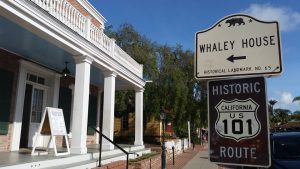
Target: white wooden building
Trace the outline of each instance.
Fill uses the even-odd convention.
[[[116,44],[114,39],[107,37],[103,31],[106,20],[87,0],[0,0],[0,111],[0,151],[17,151],[23,147],[31,147],[40,123],[44,107],[58,107],[63,109],[70,142],[71,154],[87,154],[87,144],[95,144],[99,138],[95,132],[89,130],[88,126],[99,127],[101,113],[103,113],[103,134],[113,140],[114,136],[114,122],[115,90],[135,90],[135,138],[134,145],[143,145],[143,94],[145,83],[143,79],[143,66],[133,59]],[[104,149],[111,150],[115,147],[104,139],[102,143]],[[49,137],[44,136],[38,144],[42,146],[48,141]],[[61,72],[66,68],[70,71],[70,75],[65,78]]]

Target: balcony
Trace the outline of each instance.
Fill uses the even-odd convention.
[[[25,0],[33,3],[55,18],[82,37],[95,46],[110,57],[115,60],[121,65],[125,67],[138,77],[142,78],[143,74],[143,65],[139,64],[117,45],[115,44],[115,40],[110,38],[104,33],[102,28],[96,25],[91,22],[91,18],[89,16],[85,16],[78,10],[67,0]]]

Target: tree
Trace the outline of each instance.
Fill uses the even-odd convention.
[[[298,96],[294,98],[293,101],[293,102],[300,101],[300,96]],[[300,102],[299,103],[300,105]]]
[[[300,111],[295,111],[291,116],[291,120],[298,121],[300,121]]]
[[[112,31],[112,26],[106,30],[106,34],[112,38],[116,39],[116,43],[139,63],[144,65],[143,79],[148,79],[153,81],[153,83],[147,83],[145,87],[144,98],[144,121],[145,123],[153,117],[159,118],[160,107],[167,111],[167,120],[173,123],[175,132],[178,133],[186,131],[187,120],[190,120],[192,128],[207,126],[207,107],[205,87],[207,85],[197,82],[194,78],[194,52],[187,50],[183,50],[181,45],[179,44],[174,47],[166,45],[160,45],[141,35],[136,31],[132,25],[128,24],[124,24],[119,27],[117,31]],[[122,91],[116,93],[116,110],[121,111],[124,109],[126,102],[130,97],[134,98],[134,92],[126,91]]]
[[[286,109],[282,109],[278,108],[280,109],[275,109],[274,111],[274,115],[281,123],[282,124],[287,123],[289,120],[289,115],[291,112],[290,110]]]
[[[270,110],[269,108],[270,115],[274,115],[274,106],[277,102],[277,100],[269,100],[269,106]]]
[[[124,24],[119,27],[117,31],[113,31],[111,26],[106,29],[105,33],[110,37],[115,39],[117,45],[118,45],[139,63],[143,65],[143,71],[144,79],[157,79],[158,72],[155,53],[156,47],[155,43],[145,37],[141,35],[136,31],[132,25],[128,24]],[[145,86],[144,98],[144,102],[149,104],[145,104],[145,112],[144,121],[147,121],[151,115],[151,113],[159,111],[159,107],[156,101],[157,99],[155,93],[156,87],[150,83]],[[121,111],[126,107],[126,100],[129,100],[129,98],[134,98],[134,92],[130,91],[119,91],[116,95],[116,110]]]

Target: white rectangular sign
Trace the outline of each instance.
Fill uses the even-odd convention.
[[[241,14],[233,15],[223,18],[212,27],[206,30],[196,33],[195,39],[196,43],[195,72],[195,77],[198,79],[208,79],[234,76],[257,75],[263,75],[280,74],[282,71],[281,50],[279,30],[278,22],[267,22],[261,21],[249,16]]]
[[[50,122],[51,132],[53,136],[62,136],[67,135],[65,123],[63,114],[62,109],[52,108],[48,108],[48,113]]]

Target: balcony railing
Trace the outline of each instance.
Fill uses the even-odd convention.
[[[133,71],[137,76],[142,77],[143,69],[143,65],[139,64],[133,59],[124,51],[120,47],[115,44],[115,41],[104,34],[103,29],[97,27],[91,22],[91,18],[83,15],[82,13],[73,6],[66,0],[29,0],[31,1],[43,9],[73,30],[86,39],[92,43],[100,49],[105,52],[110,56],[116,59],[123,65]]]

